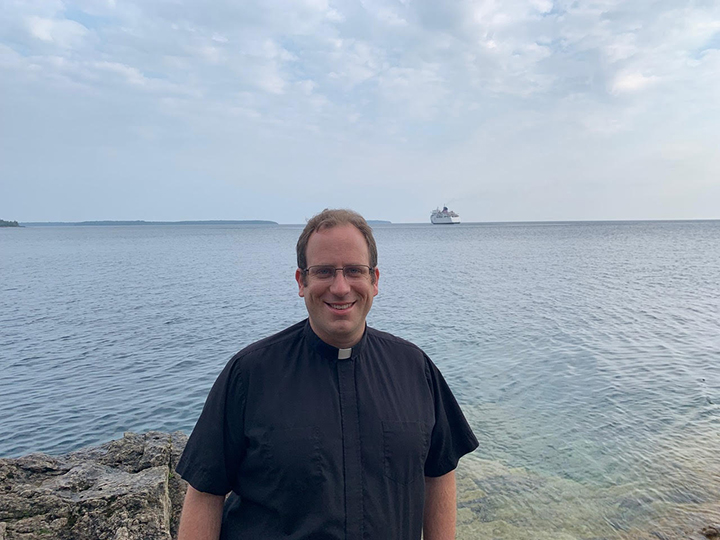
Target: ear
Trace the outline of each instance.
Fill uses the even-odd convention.
[[[295,278],[298,284],[299,289],[298,293],[300,297],[304,297],[304,275],[302,271],[298,268],[295,273]]]
[[[374,278],[375,276],[374,285],[374,291],[373,296],[376,296],[378,293],[378,284],[379,278],[380,272],[379,274],[379,269],[376,267],[374,270]]]

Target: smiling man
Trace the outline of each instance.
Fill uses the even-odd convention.
[[[432,361],[414,344],[366,326],[365,320],[378,290],[377,248],[370,227],[359,214],[346,210],[326,210],[309,220],[298,241],[296,280],[308,312],[308,319],[246,348],[233,357],[215,382],[176,470],[190,483],[183,508],[179,539],[236,539],[419,540],[447,540],[455,537],[456,500],[454,471],[461,456],[475,449],[478,444],[446,382]]]

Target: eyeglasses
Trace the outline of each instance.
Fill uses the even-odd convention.
[[[331,265],[315,265],[304,269],[303,272],[314,280],[325,281],[333,280],[337,271],[341,270],[346,280],[353,281],[359,281],[367,278],[371,273],[373,269],[369,266],[365,265],[349,265],[342,267],[334,267]]]

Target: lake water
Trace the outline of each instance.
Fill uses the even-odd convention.
[[[431,356],[453,388],[480,442],[480,448],[460,463],[458,538],[519,539],[668,539],[697,537],[700,526],[720,522],[720,221],[699,222],[645,222],[425,225],[381,225],[374,227],[380,255],[380,288],[368,324],[414,341]],[[59,453],[120,437],[124,431],[191,430],[213,381],[232,353],[307,316],[294,280],[294,246],[302,226],[206,226],[38,227],[0,230],[0,456],[17,456],[35,451]]]

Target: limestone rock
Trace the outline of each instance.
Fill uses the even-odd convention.
[[[79,540],[169,540],[175,537],[186,485],[173,470],[188,438],[181,433],[149,432],[141,435],[128,433],[121,439],[99,446],[56,457],[42,454],[35,454],[15,459],[0,459],[0,540],[34,540],[38,539]]]

